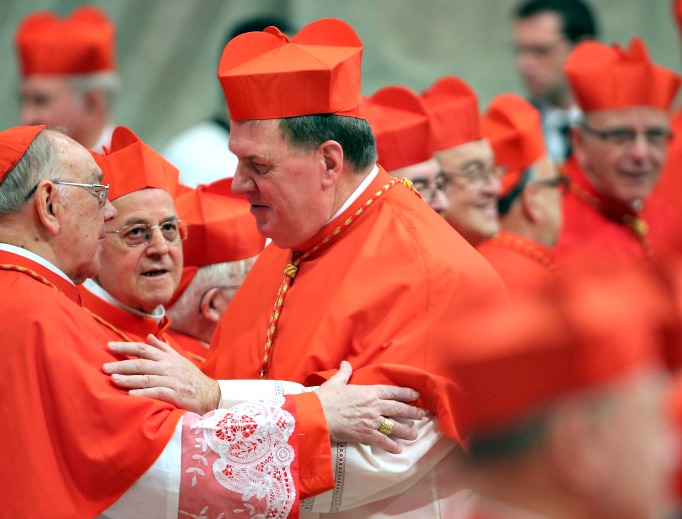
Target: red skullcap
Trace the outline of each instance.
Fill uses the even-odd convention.
[[[525,169],[547,154],[538,110],[527,101],[519,96],[512,94],[500,94],[490,102],[486,113],[481,121],[483,135],[488,141],[493,149],[495,157],[495,164],[507,167],[502,182],[500,197],[508,193],[519,181]]]
[[[269,27],[261,32],[250,32],[235,37],[225,46],[219,65],[218,76],[233,120],[273,119],[325,113],[354,117],[359,117],[360,87],[362,43],[351,27],[343,21],[335,19],[322,19],[306,25],[291,40],[276,27]]]
[[[113,201],[121,196],[146,188],[159,188],[169,193],[175,199],[177,189],[179,172],[174,166],[141,140],[128,127],[118,126],[112,134],[111,148],[103,155],[92,153],[102,170],[105,184],[110,183],[109,200]]]
[[[115,26],[101,10],[93,6],[84,6],[72,12],[71,16],[60,20],[54,13],[47,11],[39,11],[29,15],[21,23],[15,36],[15,42],[19,56],[21,75],[26,76],[38,74],[69,75],[114,71],[116,67],[115,62]]]
[[[432,147],[434,151],[440,151],[470,142],[482,139],[478,107],[478,100],[474,91],[462,80],[453,76],[445,76],[437,81],[427,90],[422,95],[430,115],[430,119],[432,139]]]
[[[565,65],[565,72],[579,106],[584,112],[635,106],[648,106],[668,111],[680,84],[680,77],[672,71],[659,66],[651,61],[643,41],[638,38],[633,38],[628,49],[622,49],[616,45],[610,46],[594,41],[581,42],[571,53]]]
[[[419,95],[407,88],[400,86],[389,86],[379,90],[370,97],[362,99],[361,104],[375,137],[379,163],[389,172],[424,162],[432,156],[430,145],[429,120],[427,111]]]
[[[45,125],[37,125],[35,126],[22,126],[10,128],[0,132],[0,185],[3,183],[9,172],[13,169],[23,156],[28,148],[35,138],[45,127]]]

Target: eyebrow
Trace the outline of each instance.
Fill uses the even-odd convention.
[[[149,224],[149,219],[142,217],[133,217],[125,221],[124,225],[145,224]],[[170,221],[177,221],[178,219],[177,215],[172,215],[162,219],[160,223],[166,223]]]

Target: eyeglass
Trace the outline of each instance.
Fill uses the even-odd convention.
[[[438,175],[433,181],[429,181],[423,178],[412,179],[412,183],[414,188],[427,199],[434,197],[437,191],[444,189],[444,182],[442,176]]]
[[[557,188],[562,192],[569,186],[570,182],[569,178],[565,175],[559,175],[550,179],[533,180],[530,182],[536,185],[544,186],[553,188]]]
[[[621,145],[632,144],[640,134],[644,136],[648,144],[652,146],[661,147],[672,139],[673,135],[669,129],[664,127],[654,127],[639,131],[629,128],[598,129],[590,126],[585,123],[581,123],[581,128],[588,134],[615,145]]]
[[[552,54],[562,43],[568,43],[568,40],[563,36],[551,42],[523,45],[517,45],[514,47],[514,51],[517,56],[522,55],[529,55],[539,59],[546,58]]]
[[[467,188],[471,190],[476,190],[482,188],[488,180],[492,178],[498,180],[502,178],[506,170],[505,166],[491,165],[486,167],[482,166],[478,166],[472,167],[469,171],[455,172],[440,171],[435,181],[440,183],[439,189],[446,190],[450,187],[454,178],[461,178],[465,180]]]
[[[189,225],[180,220],[173,220],[154,226],[144,223],[136,223],[123,226],[116,230],[107,231],[108,234],[117,234],[125,246],[136,247],[150,242],[153,234],[153,229],[159,229],[165,241],[171,244],[175,244],[187,238]]]
[[[99,200],[99,209],[103,208],[107,202],[107,198],[110,185],[82,183],[77,183],[55,180],[50,181],[56,185],[60,185],[80,187],[93,191],[96,196]],[[38,189],[39,182],[34,185],[34,187],[24,196],[24,201],[28,201]]]

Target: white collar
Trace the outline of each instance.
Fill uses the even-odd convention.
[[[365,190],[369,185],[376,177],[379,171],[378,166],[375,164],[372,170],[346,201],[327,223],[331,222],[333,220],[345,211]]]
[[[124,310],[134,315],[145,318],[154,320],[159,324],[165,315],[165,308],[161,305],[157,306],[151,315],[133,308],[126,305],[115,298],[102,287],[92,279],[88,279],[83,283],[83,287],[96,296],[112,305]]]

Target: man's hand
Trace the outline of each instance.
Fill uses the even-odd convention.
[[[112,380],[117,386],[129,389],[130,395],[149,397],[168,402],[176,406],[202,415],[217,408],[220,401],[220,389],[217,382],[204,374],[189,360],[177,353],[173,348],[152,335],[148,335],[148,344],[133,342],[108,342],[109,351],[136,357],[136,359],[113,362],[103,365],[103,371],[111,376]]]
[[[326,382],[320,386],[316,393],[320,399],[327,422],[331,438],[338,442],[354,442],[377,446],[396,454],[402,452],[402,448],[394,439],[399,439],[415,440],[417,435],[412,426],[411,420],[423,418],[423,411],[404,403],[416,400],[419,394],[412,389],[385,385],[347,385],[353,370],[348,362],[343,361],[338,372]],[[394,423],[390,436],[378,431],[386,418],[391,418]],[[397,418],[406,419],[398,422]]]

